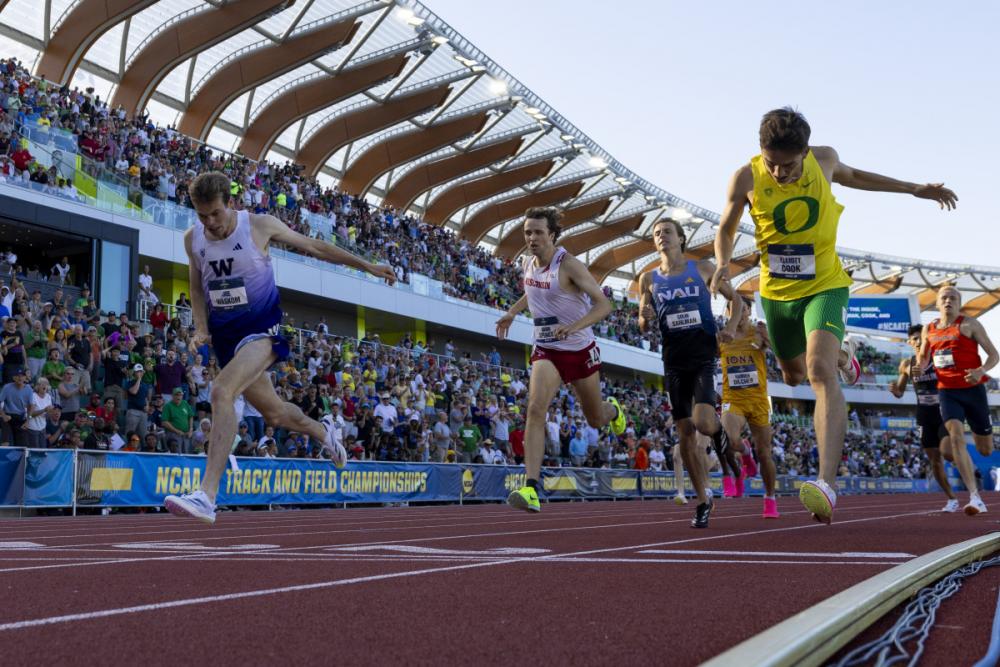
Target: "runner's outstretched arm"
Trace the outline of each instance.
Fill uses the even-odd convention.
[[[719,293],[721,282],[728,281],[729,275],[728,269],[734,246],[734,241],[741,215],[748,202],[747,195],[753,188],[753,177],[751,168],[748,164],[741,167],[732,176],[728,186],[726,199],[714,243],[716,264],[717,268],[711,278],[709,288],[713,297]]]
[[[498,338],[502,340],[506,338],[510,326],[516,316],[527,308],[527,297],[524,293],[496,323],[496,334]]]
[[[952,210],[957,207],[958,196],[942,183],[920,184],[902,181],[878,174],[853,168],[841,162],[837,153],[832,147],[814,147],[813,152],[818,158],[824,157],[834,163],[833,181],[844,186],[860,190],[910,194],[916,197],[937,201],[942,209]]]
[[[371,263],[330,243],[305,236],[294,231],[278,219],[272,216],[267,215],[258,217],[255,223],[255,231],[264,233],[268,243],[273,242],[281,243],[295,248],[316,258],[358,269],[385,280],[391,286],[396,280],[396,276],[391,266]]]
[[[727,278],[719,283],[718,292],[731,302],[730,316],[725,326],[719,333],[721,342],[727,342],[733,340],[736,329],[742,317],[744,306],[744,301],[736,292]],[[711,261],[706,259],[699,262],[698,269],[702,276],[710,275],[714,279],[717,274],[717,270]]]

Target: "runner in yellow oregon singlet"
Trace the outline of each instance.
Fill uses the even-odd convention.
[[[953,209],[957,202],[956,194],[941,183],[919,185],[852,168],[840,161],[837,151],[827,146],[809,146],[811,128],[802,114],[788,107],[765,113],[759,126],[760,152],[732,175],[715,242],[717,268],[709,286],[713,293],[729,280],[729,266],[742,213],[749,205],[761,267],[759,290],[773,349],[787,384],[795,386],[807,378],[816,395],[817,444],[819,451],[819,478],[802,485],[799,498],[818,521],[830,523],[836,501],[834,486],[844,444],[847,416],[841,381],[852,385],[861,373],[854,356],[854,343],[845,336],[845,314],[851,281],[836,255],[837,228],[843,207],[832,197],[831,183],[862,190],[903,193],[938,202],[942,209]]]

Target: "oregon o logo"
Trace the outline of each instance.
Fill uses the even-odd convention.
[[[787,235],[808,230],[817,224],[819,216],[819,203],[815,198],[807,196],[800,196],[787,199],[778,204],[773,211],[773,218],[775,227],[782,235]],[[806,205],[808,213],[808,217],[804,225],[797,229],[791,230],[787,228],[786,209],[792,202],[802,202]]]
[[[474,491],[474,476],[472,470],[468,469],[463,471],[462,479],[463,495],[471,495]]]

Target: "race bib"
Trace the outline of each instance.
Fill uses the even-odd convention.
[[[809,280],[816,278],[816,263],[813,244],[768,244],[768,264],[770,276],[778,278]]]
[[[534,319],[534,339],[536,343],[549,343],[556,342],[555,331],[559,324],[557,317],[539,317]]]
[[[680,307],[684,309],[666,314],[666,323],[669,330],[676,331],[701,327],[702,323],[701,316],[697,303]]]
[[[952,350],[948,349],[944,350],[940,350],[933,353],[933,363],[936,368],[952,368],[955,364]]]
[[[759,386],[759,376],[755,365],[739,365],[737,366],[730,366],[727,370],[727,378],[729,387],[733,389],[751,388]]]
[[[249,310],[249,304],[243,278],[229,278],[227,279],[209,281],[208,299],[211,306],[215,310],[235,312]]]
[[[939,405],[939,396],[935,391],[934,393],[924,394],[917,394],[917,401],[919,405],[931,406],[935,406]]]

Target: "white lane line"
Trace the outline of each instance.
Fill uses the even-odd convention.
[[[503,537],[515,535],[532,535],[542,533],[565,532],[573,532],[585,530],[608,529],[687,522],[689,515],[686,511],[683,518],[641,522],[607,524],[594,526],[573,526],[531,530],[479,533],[460,535],[420,537],[402,540],[390,540],[349,544],[333,544],[285,547],[277,550],[264,551],[255,553],[279,553],[283,551],[296,551],[326,549],[331,547],[380,545],[490,537]],[[144,559],[110,559],[108,560],[75,564],[71,563],[0,569],[0,573],[49,569],[58,569],[140,561]],[[247,539],[251,538],[314,534],[315,533],[267,534],[243,535],[238,537]],[[719,516],[714,521],[759,517],[756,512],[751,514]],[[145,561],[172,560],[187,559],[191,556],[163,556],[145,559]],[[880,504],[852,508],[855,510],[888,509]],[[636,548],[646,548],[674,544],[674,542],[644,544]],[[233,535],[216,538],[198,538],[204,541],[228,539],[236,539]],[[61,550],[73,552],[75,546],[91,546],[89,545],[66,545]],[[696,541],[707,539],[719,539],[723,536],[712,538],[695,538],[681,542]],[[786,513],[786,515],[805,514],[805,509]],[[326,534],[356,531],[322,531],[317,534]],[[913,502],[891,505],[895,507],[913,506]],[[915,514],[931,514],[936,510],[924,510]],[[524,523],[531,519],[521,521],[501,522],[496,523]],[[808,524],[797,528],[820,526],[820,524]],[[787,530],[790,528],[777,528],[767,532]],[[854,522],[850,521],[838,521],[837,525]],[[102,542],[94,546],[110,544]],[[753,532],[736,534],[757,534]],[[623,550],[616,547],[612,551]]]
[[[608,519],[618,514],[601,513],[547,516],[529,518],[522,513],[518,514],[510,509],[500,517],[524,517],[510,519],[506,521],[483,520],[479,517],[469,517],[468,521],[460,522],[452,520],[445,523],[435,523],[420,525],[381,526],[380,523],[401,523],[397,521],[358,523],[356,527],[333,519],[323,523],[289,524],[273,526],[252,526],[206,527],[193,523],[186,527],[175,522],[176,529],[139,532],[124,530],[81,535],[33,536],[37,539],[71,539],[85,537],[109,537],[108,541],[53,545],[57,547],[91,546],[110,545],[128,537],[169,535],[179,534],[184,537],[172,538],[178,540],[189,540],[193,531],[218,533],[225,531],[237,531],[236,534],[203,537],[199,534],[198,539],[209,540],[241,539],[251,537],[269,537],[311,535],[323,535],[358,532],[384,532],[480,525],[487,522],[493,525],[507,524],[559,522],[569,520]],[[253,528],[264,530],[282,530],[296,528],[320,528],[324,526],[336,526],[337,530],[323,530],[268,533],[245,535],[240,532]],[[626,516],[641,516],[645,514],[660,516],[687,515],[684,510],[671,507],[674,511],[666,513],[653,511],[627,514]],[[442,518],[428,521],[446,521]],[[155,541],[168,542],[170,538]]]
[[[88,620],[151,611],[283,594],[324,589],[348,585],[447,572],[505,565],[558,558],[570,558],[624,550],[628,551],[680,543],[810,529],[831,529],[831,527],[813,523],[804,525],[726,535],[701,537],[650,544],[591,550],[544,556],[538,558],[526,557],[430,568],[313,583],[183,599],[164,602],[17,621],[0,624],[0,632],[63,623]],[[927,515],[928,511],[855,519],[838,522],[833,526],[898,518],[908,516]]]
[[[885,559],[914,558],[914,554],[895,552],[807,552],[753,551],[705,550],[672,550],[650,549],[639,551],[639,553],[650,554],[683,555],[687,554],[696,555],[722,555],[752,557],[758,556],[765,557],[793,557],[842,558],[862,558]]]
[[[502,547],[483,550],[456,550],[408,545],[374,545],[372,546],[353,546],[328,548],[327,551],[344,552],[394,551],[408,554],[437,555],[483,556],[488,557],[499,556],[504,557],[526,555],[539,555],[551,553],[551,549],[539,548]]]
[[[357,515],[375,510],[368,508],[305,510],[275,510],[268,512],[223,512],[226,524],[213,527],[213,531],[232,530],[244,530],[254,526],[265,528],[324,526],[333,523],[342,526],[356,525],[360,527],[383,524],[401,524],[434,521],[454,520],[456,512],[429,511],[423,507],[385,509],[380,514],[361,517]],[[165,513],[147,515],[141,519],[120,515],[108,517],[75,517],[73,526],[49,525],[33,527],[26,526],[20,521],[0,522],[0,528],[7,528],[3,533],[12,537],[64,537],[71,538],[79,535],[21,535],[16,533],[35,533],[58,530],[89,532],[92,536],[95,529],[120,529],[155,528],[177,521]],[[653,502],[643,504],[609,503],[609,507],[598,507],[596,503],[561,503],[547,506],[547,512],[553,514],[553,518],[576,518],[585,515],[601,516],[634,515],[636,508],[648,508],[649,514],[666,509],[682,511],[671,503],[657,509]],[[508,508],[493,510],[478,510],[481,506],[454,506],[465,510],[463,519],[484,519],[509,516],[514,511]],[[404,512],[421,515],[403,518],[390,516]],[[63,517],[50,517],[44,521],[54,521]],[[288,521],[295,521],[285,526],[281,524]]]
[[[35,549],[44,546],[35,542],[19,541],[10,541],[8,542],[0,542],[0,550],[12,550]]]

